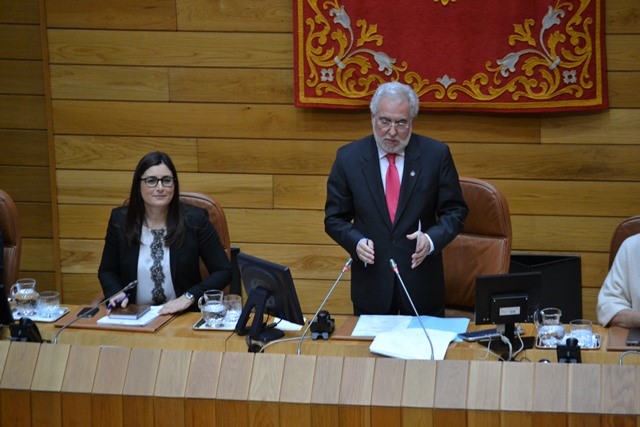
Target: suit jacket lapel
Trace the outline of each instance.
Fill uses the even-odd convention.
[[[416,135],[412,134],[410,141],[405,150],[405,155],[404,168],[400,191],[400,195],[396,215],[396,220],[395,225],[399,222],[403,212],[407,206],[414,190],[415,186],[419,179],[421,171],[421,166],[420,161],[421,154],[418,149],[418,145],[414,140]]]
[[[390,229],[392,225],[389,217],[385,194],[381,176],[377,147],[375,140],[371,135],[367,149],[363,156],[362,170],[364,182],[365,182],[371,195],[371,198],[374,202],[375,206],[382,216],[386,224]]]

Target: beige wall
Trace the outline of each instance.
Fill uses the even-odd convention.
[[[22,270],[52,271],[58,266],[65,303],[85,302],[99,288],[96,273],[109,211],[127,196],[132,171],[139,157],[150,150],[161,149],[171,154],[180,170],[182,190],[206,192],[224,205],[233,244],[243,251],[291,266],[304,311],[312,311],[332,284],[347,256],[323,232],[323,210],[326,178],[338,147],[371,131],[368,113],[294,108],[293,103],[292,0],[248,0],[228,2],[205,0],[43,0],[46,7],[46,83],[50,77],[51,161],[55,169],[54,217],[59,217],[59,258],[49,246],[53,267],[25,265],[33,255],[25,257]],[[414,130],[450,143],[460,174],[491,180],[506,193],[512,214],[514,246],[516,252],[580,254],[582,261],[584,316],[595,318],[595,297],[606,272],[609,240],[615,227],[623,218],[640,213],[640,25],[635,0],[608,0],[606,21],[610,110],[597,113],[513,116],[454,113],[421,113]],[[0,84],[0,106],[5,110],[16,111],[5,98],[14,99],[16,72],[4,72]],[[20,142],[1,143],[21,152],[11,161],[0,160],[1,171],[25,168],[24,162],[35,162]],[[346,282],[330,301],[329,309],[335,312],[351,311]],[[0,29],[19,44],[24,25],[1,24]],[[18,185],[24,175],[0,178],[2,186]],[[34,143],[44,155],[38,170],[47,176],[46,148]],[[38,103],[39,121],[38,132],[45,127],[45,115]],[[16,9],[29,2],[0,0]],[[43,88],[21,96],[42,98]],[[14,118],[21,129],[24,114]],[[10,128],[5,119],[0,118],[0,127]],[[42,242],[54,244],[51,233]],[[13,186],[21,198],[25,189]],[[25,251],[37,251],[31,242]],[[46,192],[41,203],[50,202]]]

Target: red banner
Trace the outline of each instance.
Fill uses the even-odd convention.
[[[498,111],[509,112],[543,112],[600,109],[607,108],[604,32],[604,0],[353,0],[294,0],[295,104],[299,107],[366,108],[372,94],[381,82],[398,81],[411,85],[419,95],[422,108],[432,110]]]

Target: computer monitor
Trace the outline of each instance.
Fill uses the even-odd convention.
[[[494,324],[501,333],[512,341],[515,336],[515,323],[533,323],[534,312],[539,308],[539,301],[541,289],[541,279],[542,273],[538,271],[503,274],[495,275],[480,275],[476,279],[475,316],[474,321],[476,325]]]
[[[14,323],[13,315],[11,309],[8,299],[7,293],[4,285],[0,283],[0,327],[6,325],[6,326],[10,325]]]
[[[304,319],[293,281],[289,268],[278,264],[243,253],[239,253],[237,257],[238,267],[246,293],[248,297],[240,317],[236,325],[235,332],[242,336],[248,333],[251,338],[261,341],[266,342],[282,337],[284,333],[276,328],[276,324],[266,325],[264,315],[271,315],[290,322],[303,325]],[[255,311],[250,330],[246,326],[252,311]]]

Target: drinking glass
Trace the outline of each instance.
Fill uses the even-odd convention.
[[[225,321],[235,326],[241,315],[242,309],[242,300],[240,295],[232,294],[223,296],[223,300],[227,309]]]
[[[44,291],[40,293],[40,296],[38,308],[39,316],[45,318],[52,319],[56,317],[60,314],[60,294],[55,291]]]
[[[578,340],[578,346],[588,348],[593,346],[593,322],[588,319],[575,319],[570,321],[570,335]]]

